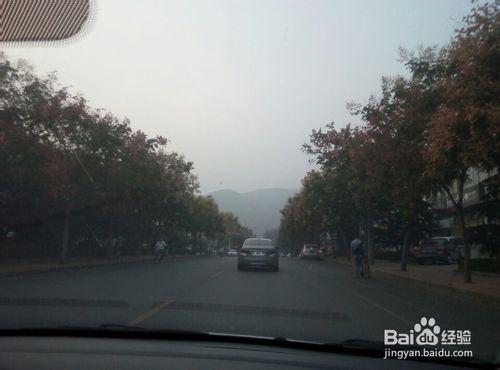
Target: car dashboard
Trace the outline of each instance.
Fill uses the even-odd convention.
[[[362,356],[358,356],[262,345],[228,342],[216,342],[173,340],[157,340],[110,338],[70,337],[59,336],[55,337],[3,336],[0,340],[0,369],[7,369],[123,369],[250,369],[366,369],[451,369],[457,367],[442,364],[392,360]]]

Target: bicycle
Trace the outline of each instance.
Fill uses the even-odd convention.
[[[162,249],[164,250],[160,250],[156,252],[156,260],[157,262],[161,262],[166,255],[166,250]]]
[[[363,263],[362,267],[361,276],[363,278],[371,278],[371,273],[370,264],[367,257],[365,256],[363,256]]]

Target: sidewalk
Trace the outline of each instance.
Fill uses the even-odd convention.
[[[457,265],[425,265],[409,264],[406,272],[400,270],[400,265],[399,261],[376,260],[371,267],[372,275],[376,276],[385,275],[386,277],[395,278],[421,284],[421,285],[454,290],[458,293],[466,293],[481,298],[493,299],[500,302],[500,275],[496,274],[487,274],[479,272],[472,272],[472,283],[465,283],[463,273],[457,270]],[[327,258],[329,262],[352,266],[351,262],[345,260],[345,257],[339,257],[335,259]]]
[[[70,259],[64,264],[60,263],[59,260],[55,259],[7,260],[0,260],[0,277],[5,276],[25,275],[25,274],[49,272],[59,270],[74,269],[99,266],[104,265],[142,262],[147,261],[153,261],[156,257],[153,255],[141,255],[139,256],[123,256],[118,259],[110,260],[105,258],[89,257]],[[186,257],[179,255],[172,255],[164,257],[164,260]]]

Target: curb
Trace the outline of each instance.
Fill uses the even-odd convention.
[[[401,282],[410,283],[414,286],[417,286],[424,289],[428,291],[432,290],[437,292],[455,296],[459,295],[459,296],[485,302],[494,303],[500,305],[500,298],[487,294],[479,292],[463,289],[449,285],[445,285],[432,282],[428,281],[424,281],[418,280],[408,277],[398,275],[383,271],[377,270],[376,274],[382,275],[386,278],[395,279],[399,280]]]
[[[454,296],[459,295],[468,298],[476,299],[482,301],[486,301],[490,303],[500,304],[500,297],[493,296],[488,294],[463,289],[449,285],[445,285],[429,281],[423,281],[385,271],[377,270],[372,270],[372,274],[380,275],[387,279],[388,277],[393,281],[397,280],[400,283],[410,283],[414,286],[428,290],[440,291],[439,293],[451,294]],[[346,261],[334,260],[329,259],[328,262],[341,265],[348,267],[352,264]]]
[[[65,265],[55,266],[48,268],[42,268],[25,271],[15,272],[0,272],[0,278],[31,275],[71,270],[77,270],[95,267],[102,267],[111,265],[130,264],[138,263],[143,262],[154,262],[156,257],[152,256],[147,258],[132,260],[126,260],[108,261],[95,263],[83,264],[71,265],[67,266]],[[193,256],[188,256],[178,255],[164,260],[164,261],[180,259]]]

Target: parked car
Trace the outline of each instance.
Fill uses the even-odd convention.
[[[257,238],[250,238],[245,240],[238,254],[238,261],[237,266],[238,270],[241,270],[249,268],[265,268],[270,269],[273,271],[279,271],[279,254],[277,248],[274,247],[271,239]]]
[[[450,236],[452,237],[436,237],[421,241],[418,246],[414,247],[413,254],[417,263],[422,264],[426,262],[441,262],[446,264],[450,264],[463,258],[463,241],[461,237]]]
[[[227,256],[232,257],[237,257],[238,255],[238,254],[237,250],[233,249],[229,249],[227,253]]]
[[[401,252],[402,246],[398,245],[377,244],[376,243],[374,247],[375,251],[375,258],[387,260],[400,260],[401,256]]]
[[[317,245],[313,244],[307,244],[305,245],[304,245],[299,255],[300,260],[301,259],[307,259],[322,260],[323,258],[323,253],[321,249]]]

